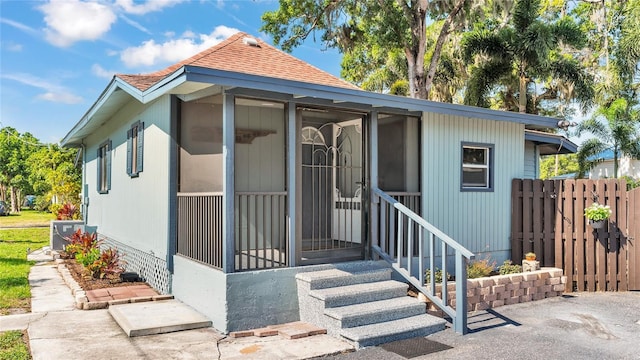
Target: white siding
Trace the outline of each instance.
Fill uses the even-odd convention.
[[[630,176],[635,179],[640,179],[640,160],[633,160],[627,157],[619,158],[619,163],[618,176]],[[590,179],[613,178],[614,176],[614,164],[613,160],[607,160],[598,164],[590,171],[589,176]]]
[[[118,112],[101,128],[85,140],[87,154],[86,177],[89,201],[88,208],[87,225],[96,226],[99,233],[162,259],[166,259],[168,232],[169,199],[168,195],[169,179],[170,118],[170,98],[167,94],[147,106],[132,100]],[[143,170],[136,179],[129,177],[126,171],[127,139],[126,134],[131,125],[138,120],[144,123],[144,147]],[[111,190],[106,194],[99,194],[96,189],[96,149],[105,139],[110,139],[113,145],[111,171]]]
[[[423,216],[431,223],[476,254],[482,259],[484,252],[492,252],[491,258],[500,263],[509,256],[510,208],[511,179],[524,177],[524,125],[512,123],[468,118],[458,116],[424,113],[423,120],[423,197]],[[473,142],[494,144],[494,192],[460,192],[461,152],[461,142]]]
[[[538,178],[538,159],[539,159],[536,145],[530,141],[525,141],[524,158],[524,178],[529,179],[534,179]]]

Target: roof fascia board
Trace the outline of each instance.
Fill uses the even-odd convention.
[[[347,109],[365,112],[369,112],[373,110],[373,106],[367,104],[347,102],[343,102],[335,103],[333,100],[308,97],[297,97],[294,95],[277,92],[273,92],[264,90],[259,90],[237,87],[225,89],[225,92],[240,97],[244,97],[270,100],[284,102],[291,102],[303,106],[305,105],[339,109]],[[375,108],[380,113],[390,113],[403,115],[421,117],[422,111],[410,111],[405,109],[385,107],[386,108]]]
[[[187,81],[185,74],[185,66],[177,70],[148,89],[142,93],[142,97],[140,101],[144,104],[154,100],[161,96],[166,94],[171,90]]]
[[[114,92],[121,88],[120,83],[116,77],[114,76],[109,84],[102,93],[98,99],[87,111],[83,116],[63,138],[60,142],[60,146],[66,146],[74,135],[88,124],[91,120],[95,114],[104,104],[111,96]]]
[[[547,135],[538,133],[532,133],[525,130],[525,140],[542,143],[550,144],[559,145],[565,148],[573,153],[577,152],[578,146],[574,143],[568,139],[562,136],[551,134]]]
[[[512,122],[549,128],[557,127],[557,119],[528,114],[524,114],[473,107],[462,105],[443,103],[385,94],[369,92],[362,90],[349,89],[260,76],[191,66],[184,66],[188,81],[206,82],[291,94],[295,94],[298,99],[305,96],[371,105],[377,107],[399,108],[411,111],[422,111],[492,120]]]

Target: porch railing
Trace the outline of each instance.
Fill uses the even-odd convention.
[[[425,294],[427,298],[452,318],[454,331],[463,334],[467,334],[467,303],[466,299],[467,289],[467,267],[468,261],[474,258],[474,254],[465,248],[390,195],[375,187],[373,191],[374,197],[372,206],[373,218],[373,236],[372,249],[381,258],[391,264],[393,268],[420,291]],[[436,296],[435,266],[436,258],[436,252],[440,252],[441,262],[441,268],[445,273],[448,268],[448,258],[452,250],[455,261],[456,295],[455,309],[448,305],[448,291],[446,275],[442,277],[442,297]],[[425,284],[425,269],[424,262],[425,256],[429,256],[429,263],[430,277],[429,284]],[[413,253],[417,253],[417,272],[414,267]]]
[[[178,193],[177,200],[178,207],[177,216],[177,229],[178,233],[177,246],[177,253],[190,258],[217,268],[222,268],[223,241],[222,230],[223,195],[219,193]]]
[[[236,271],[273,268],[287,266],[287,247],[286,204],[287,192],[236,192],[235,201],[235,215],[236,231],[235,252],[236,256],[235,267]]]
[[[287,265],[286,196],[286,192],[235,192],[235,270],[239,271],[279,267]],[[177,253],[219,269],[222,269],[223,243],[222,231],[223,193],[178,193],[178,203],[177,226],[178,232]]]

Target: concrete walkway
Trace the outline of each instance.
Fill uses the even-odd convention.
[[[32,313],[16,315],[0,316],[0,331],[15,330],[27,330],[29,337],[33,360],[82,359],[227,359],[304,359],[349,351],[353,349],[349,344],[326,335],[316,335],[304,338],[290,340],[280,336],[235,338],[226,337],[210,327],[206,328],[146,336],[130,337],[119,326],[107,310],[75,310],[74,299],[55,266],[49,263],[53,259],[43,251],[38,251],[29,255],[29,260],[40,261],[31,269],[29,280],[32,290]]]
[[[599,293],[574,293],[559,297],[469,313],[468,321],[470,333],[464,336],[454,333],[451,328],[424,338],[452,347],[449,349],[411,358],[415,360],[438,359],[450,359],[455,360],[534,359],[640,359],[640,292],[601,292]],[[321,358],[325,360],[404,360],[403,356],[387,351],[381,347],[375,347],[352,353]]]

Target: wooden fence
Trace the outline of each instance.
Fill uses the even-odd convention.
[[[568,278],[566,291],[613,291],[640,290],[640,241],[640,188],[627,192],[625,180],[532,180],[514,179],[512,183],[512,194],[511,257],[514,262],[519,262],[527,252],[535,252],[542,266],[552,266],[563,268],[565,274]],[[609,205],[614,212],[603,229],[594,230],[588,225],[583,210],[593,202]]]

